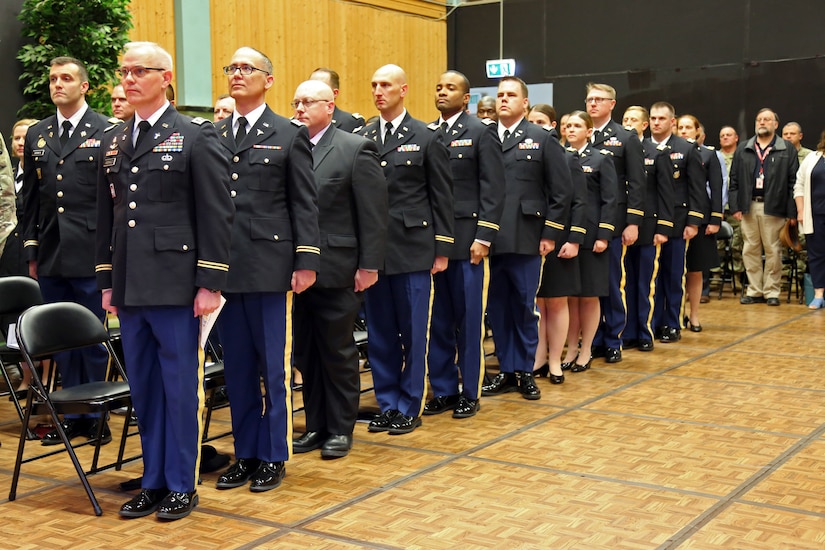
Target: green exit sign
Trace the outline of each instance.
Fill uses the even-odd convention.
[[[488,78],[500,78],[508,76],[515,76],[515,71],[516,65],[514,59],[500,59],[498,60],[490,60],[486,61],[486,73]]]

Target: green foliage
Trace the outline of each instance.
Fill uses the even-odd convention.
[[[101,112],[108,112],[110,105],[109,88],[116,81],[115,72],[118,66],[118,58],[128,40],[128,32],[132,27],[132,18],[128,8],[129,0],[26,0],[18,17],[23,24],[22,34],[32,41],[20,49],[17,57],[24,67],[20,79],[24,85],[24,93],[29,100],[17,114],[21,117],[43,118],[55,112],[50,98],[48,85],[49,63],[54,57],[63,56],[75,57],[85,63],[88,71],[90,88],[86,98],[91,108]]]

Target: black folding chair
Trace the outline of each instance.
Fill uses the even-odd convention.
[[[105,381],[92,382],[65,389],[48,392],[38,377],[33,375],[28,395],[28,403],[21,431],[9,498],[10,502],[15,499],[22,464],[59,453],[62,449],[24,459],[23,455],[26,442],[26,427],[32,414],[49,413],[97,515],[101,515],[102,511],[87,479],[87,475],[113,467],[119,470],[122,465],[126,437],[128,433],[128,421],[124,423],[120,446],[116,462],[103,466],[98,466],[101,438],[107,415],[112,410],[124,407],[131,413],[131,402],[128,384],[123,366],[113,349],[106,326],[89,310],[79,304],[68,302],[59,302],[31,307],[21,314],[16,325],[16,334],[21,353],[32,370],[36,361],[60,352],[98,345],[103,345],[110,357],[110,368]],[[98,431],[96,438],[74,445],[69,440],[60,421],[59,414],[99,414]],[[82,469],[74,448],[90,444],[95,445],[92,468],[87,472]]]
[[[4,340],[0,347],[0,371],[9,389],[10,397],[22,422],[24,415],[24,411],[17,393],[13,387],[9,371],[14,365],[18,365],[22,370],[25,360],[19,350],[8,347],[8,333],[9,325],[15,321],[20,314],[31,306],[42,304],[42,298],[38,282],[28,277],[18,276],[0,277],[0,334]],[[33,371],[32,376],[36,378],[37,372]],[[32,437],[31,431],[27,436]]]

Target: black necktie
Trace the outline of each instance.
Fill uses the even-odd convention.
[[[62,148],[67,143],[70,137],[70,132],[72,128],[72,124],[69,120],[65,120],[62,124],[63,131],[60,136],[59,141]]]
[[[389,140],[389,139],[392,134],[392,123],[388,121],[385,125],[385,131],[383,139],[384,144],[386,144]]]
[[[146,120],[141,120],[138,125],[138,135],[135,144],[135,149],[137,149],[144,138],[148,133],[152,125]]]
[[[511,134],[509,130],[510,129],[505,129],[503,136],[502,143],[506,142],[506,141],[509,137]]]
[[[445,134],[448,134],[449,130],[449,126],[447,122],[445,121],[441,123],[441,128]]]
[[[235,137],[236,145],[240,145],[247,134],[246,125],[247,127],[247,119],[242,116],[238,118],[238,128]]]
[[[601,136],[601,131],[599,130],[594,130],[593,134],[592,135],[592,139],[591,143],[595,143]]]

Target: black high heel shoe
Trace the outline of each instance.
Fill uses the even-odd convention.
[[[573,369],[572,368],[575,364],[579,356],[579,353],[577,353],[576,357],[574,357],[573,361],[569,362],[563,362],[561,363],[561,367],[562,371],[569,370]],[[549,367],[548,365],[548,369],[549,371]]]
[[[688,316],[684,316],[684,323],[686,327],[688,327],[691,332],[702,332],[702,328],[701,324],[697,324],[695,325],[690,321]]]
[[[575,373],[582,372],[590,368],[593,359],[594,358],[590,357],[586,364],[583,365],[576,363],[573,364],[570,370]]]
[[[558,375],[552,374],[554,373],[549,373],[548,376],[550,380],[551,384],[558,385],[556,384],[561,384],[563,383],[565,378],[564,374]]]
[[[545,363],[543,366],[533,371],[533,376],[536,377],[543,377],[541,376],[547,377],[549,374],[549,364]]]

